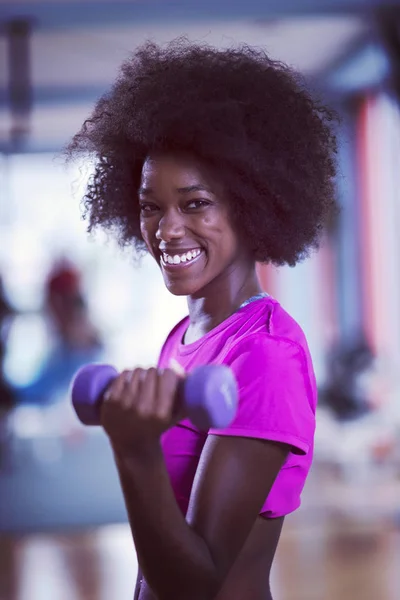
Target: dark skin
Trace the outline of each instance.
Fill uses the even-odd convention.
[[[270,600],[269,574],[284,519],[264,519],[258,514],[290,450],[284,444],[248,438],[208,436],[201,455],[186,517],[181,512],[176,502],[165,466],[160,443],[161,434],[184,417],[174,412],[174,396],[180,375],[172,370],[136,369],[121,374],[109,388],[102,410],[102,423],[111,441],[124,495],[139,564],[139,574],[135,597],[141,600]],[[194,342],[235,312],[246,299],[260,292],[255,263],[232,224],[229,215],[229,205],[221,186],[203,166],[189,157],[151,156],[144,162],[139,199],[141,210],[141,230],[148,249],[159,265],[166,285],[172,294],[188,296],[190,324],[185,336],[185,343]],[[195,252],[182,263],[175,258],[190,251]],[[143,575],[144,581],[141,587],[139,581]]]

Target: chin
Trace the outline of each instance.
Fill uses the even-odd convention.
[[[175,296],[188,296],[196,294],[202,287],[197,284],[193,282],[175,281],[168,280],[164,280],[166,287],[171,294]]]

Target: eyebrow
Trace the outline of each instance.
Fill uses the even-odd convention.
[[[181,194],[185,194],[198,191],[205,191],[211,193],[213,193],[211,189],[205,186],[200,184],[195,184],[197,185],[192,185],[190,186],[177,188],[176,191]],[[152,188],[148,188],[141,186],[138,191],[139,194],[144,196],[148,196],[152,194],[153,192]]]

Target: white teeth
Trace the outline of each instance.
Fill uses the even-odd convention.
[[[200,248],[195,250],[191,250],[184,254],[171,256],[164,252],[162,255],[164,263],[172,264],[176,265],[182,263],[192,260],[200,255],[201,251]]]

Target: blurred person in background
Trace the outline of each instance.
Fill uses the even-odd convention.
[[[2,278],[0,276],[0,466],[2,466],[4,454],[4,450],[7,444],[9,436],[7,417],[16,404],[16,397],[15,392],[5,376],[4,371],[4,363],[6,355],[8,334],[15,311],[9,302],[4,289]]]
[[[29,384],[17,387],[14,391],[18,405],[27,405],[44,406],[54,402],[65,396],[71,380],[77,369],[87,362],[97,361],[101,355],[102,345],[98,332],[91,321],[86,300],[83,293],[80,272],[67,261],[63,261],[54,266],[45,284],[45,315],[50,328],[50,348],[44,362],[33,380]]]
[[[121,245],[149,252],[157,262],[168,290],[174,295],[187,297],[189,314],[169,333],[156,368],[124,370],[111,384],[101,409],[101,420],[112,447],[121,482],[139,564],[135,600],[271,600],[270,571],[285,517],[297,509],[313,458],[317,387],[307,341],[299,325],[277,302],[261,289],[256,270],[256,262],[294,266],[318,245],[320,233],[336,208],[334,179],[336,142],[332,127],[333,113],[310,96],[297,73],[258,50],[248,46],[224,51],[179,40],[162,48],[147,42],[124,64],[111,91],[101,99],[68,148],[69,157],[90,157],[95,167],[84,198],[90,229],[98,225],[118,234]],[[234,371],[240,394],[237,414],[230,427],[203,432],[174,411],[174,398],[180,375],[173,369],[177,363],[183,374],[202,364],[226,364]]]
[[[14,406],[15,400],[14,392],[4,376],[4,363],[6,355],[8,334],[15,311],[9,302],[5,292],[2,278],[0,277],[0,418],[1,420],[1,415],[7,412]]]

